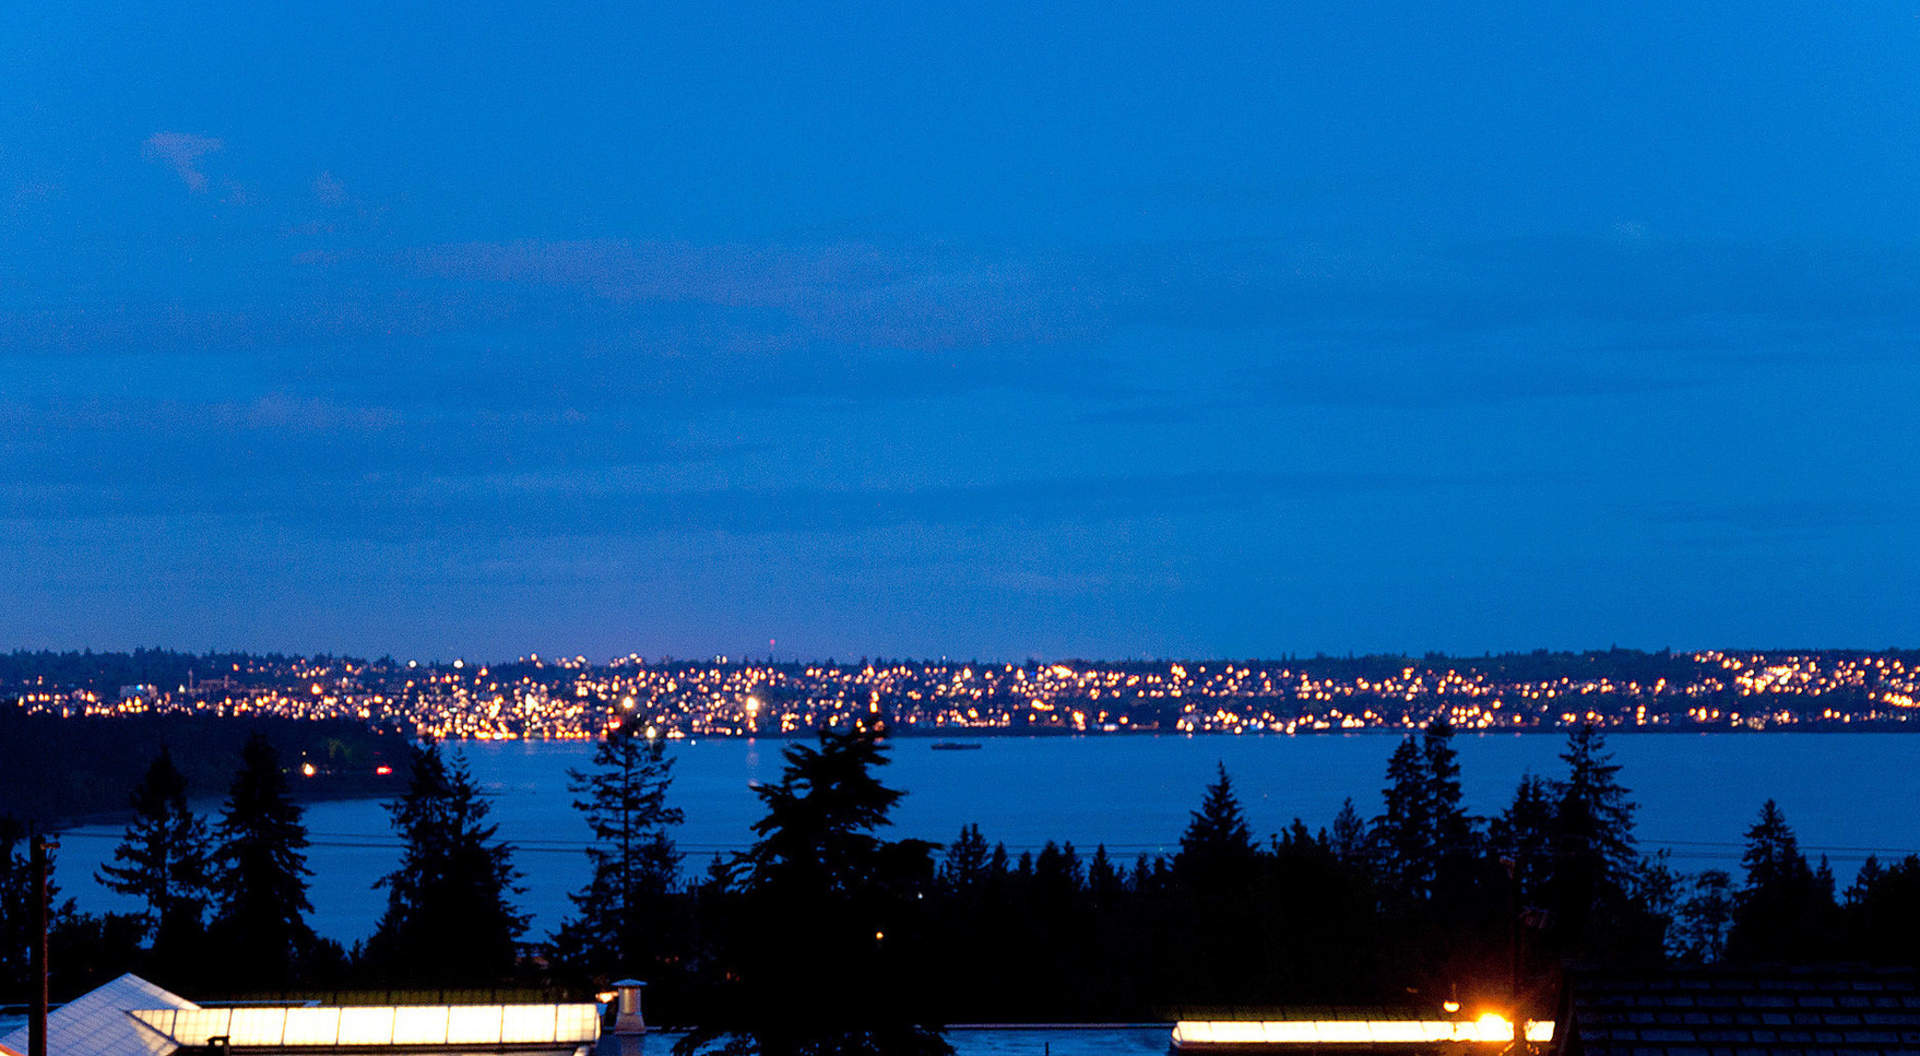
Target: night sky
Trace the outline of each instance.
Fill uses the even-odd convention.
[[[424,15],[338,5],[291,15],[274,5],[5,4],[0,22],[0,647],[211,647],[495,658],[540,653],[805,656],[1119,657],[1631,646],[1914,645],[1920,638],[1920,3],[1893,3],[1048,5],[1025,1],[928,13],[921,5],[441,5]]]

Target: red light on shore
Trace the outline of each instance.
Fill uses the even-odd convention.
[[[374,772],[378,776],[386,776],[393,774],[393,768],[389,765],[382,764],[376,767]]]

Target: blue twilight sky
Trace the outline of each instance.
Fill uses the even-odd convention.
[[[918,5],[158,5],[10,4],[0,15],[0,646],[244,648],[493,657],[538,652],[827,655],[1120,656],[1668,645],[1914,645],[1920,638],[1920,2],[1047,4],[1028,1],[929,11]]]

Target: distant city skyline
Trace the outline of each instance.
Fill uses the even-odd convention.
[[[0,16],[11,104],[0,111],[0,648],[183,647],[498,659],[534,651],[610,655],[858,657],[1106,658],[1598,648],[1890,647],[1920,643],[1913,459],[1920,446],[1920,27],[1909,4],[1630,5],[1575,11],[1465,4],[1113,5],[989,4],[951,13],[877,5],[554,12],[143,7],[27,6]]]
[[[10,696],[29,715],[119,717],[163,714],[375,721],[437,739],[592,739],[623,725],[644,724],[647,737],[798,735],[876,717],[896,732],[963,730],[1009,733],[1276,733],[1419,728],[1442,718],[1460,729],[1519,732],[1590,724],[1651,730],[1901,729],[1920,715],[1920,652],[1676,653],[1611,651],[1580,654],[1513,654],[1491,658],[1404,657],[1049,662],[913,661],[897,658],[775,665],[746,658],[682,659],[535,657],[498,665],[457,660],[436,665],[394,658],[284,658],[177,654],[93,656],[0,655],[0,701]]]

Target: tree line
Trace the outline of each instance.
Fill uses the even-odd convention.
[[[1546,1014],[1559,967],[1571,961],[1649,966],[1667,962],[1854,960],[1911,964],[1920,935],[1920,858],[1867,863],[1843,892],[1826,861],[1809,862],[1779,808],[1769,800],[1748,832],[1739,876],[1716,868],[1685,876],[1635,840],[1635,806],[1596,728],[1571,731],[1556,775],[1526,775],[1499,815],[1475,818],[1465,808],[1452,729],[1437,722],[1393,749],[1375,813],[1348,801],[1326,825],[1253,833],[1224,766],[1205,790],[1174,853],[1125,861],[1059,841],[1017,856],[970,824],[944,845],[883,836],[901,792],[882,783],[888,748],[880,730],[860,725],[787,746],[781,779],[755,789],[765,808],[750,849],[688,868],[671,835],[684,817],[671,795],[674,759],[664,744],[625,727],[598,743],[590,767],[569,773],[577,807],[591,830],[590,875],[562,926],[530,944],[516,864],[462,758],[430,742],[412,748],[406,788],[387,808],[404,848],[396,869],[380,881],[387,904],[372,937],[347,949],[308,928],[306,833],[281,760],[264,737],[250,740],[217,817],[196,816],[168,752],[154,759],[131,797],[135,818],[99,880],[143,903],[140,914],[89,916],[63,901],[56,914],[54,963],[65,992],[130,968],[186,993],[241,994],[348,986],[438,987],[537,984],[585,990],[629,974],[650,980],[653,1004],[674,1021],[701,1024],[687,1050],[748,1044],[762,1052],[943,1052],[938,1022],[1155,1019],[1282,1004],[1488,1003]],[[23,831],[0,824],[0,936],[9,992],[24,990],[27,879]]]
[[[228,717],[183,714],[67,717],[29,713],[0,703],[0,744],[7,746],[6,766],[0,766],[0,816],[12,815],[28,823],[49,825],[86,816],[123,813],[128,803],[127,775],[142,773],[153,759],[155,744],[171,745],[173,765],[186,777],[190,797],[214,796],[226,790],[245,742],[256,733],[267,735],[283,759],[313,762],[317,773],[295,784],[295,793],[303,800],[388,796],[399,780],[376,775],[378,765],[398,765],[409,741],[390,725],[342,719],[309,720],[263,715]]]

